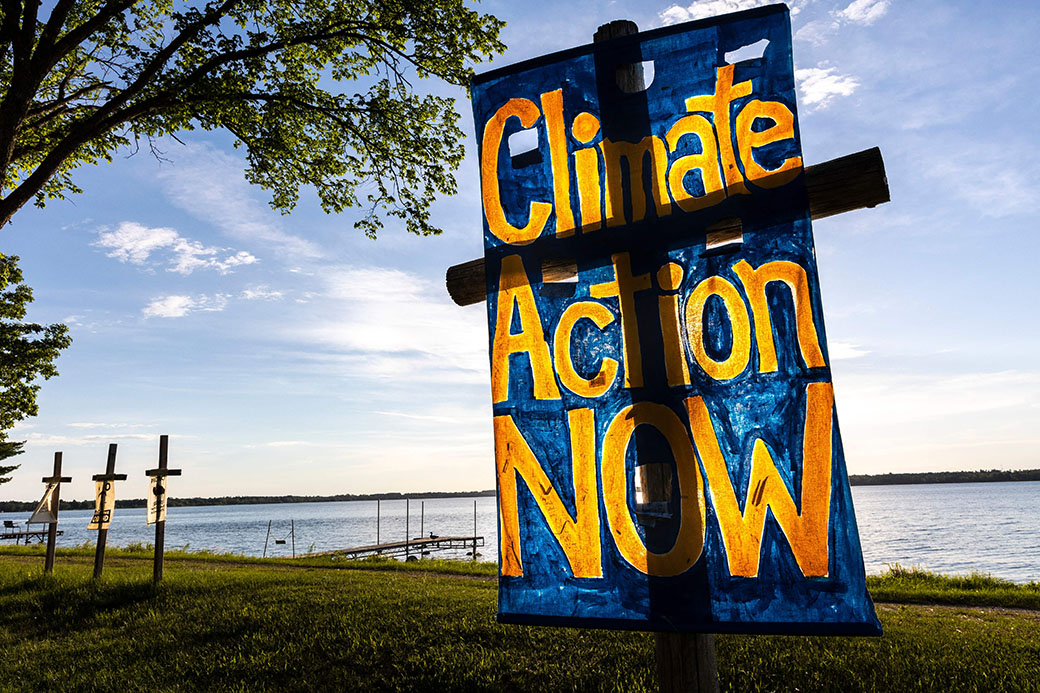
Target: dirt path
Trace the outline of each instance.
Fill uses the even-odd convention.
[[[942,612],[953,614],[960,612],[967,617],[971,612],[997,615],[1016,616],[1040,622],[1040,610],[994,606],[933,604],[879,602],[875,602],[876,609],[882,612],[893,612],[905,608],[913,608],[931,613]]]

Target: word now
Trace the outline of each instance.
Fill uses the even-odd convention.
[[[602,489],[598,487],[594,412],[583,408],[567,411],[575,514],[571,514],[510,415],[496,416],[494,420],[501,531],[500,540],[501,573],[505,576],[523,576],[523,568],[519,521],[517,478],[521,478],[533,495],[547,528],[565,556],[574,578],[603,578],[599,499],[602,499],[610,536],[624,561],[645,574],[669,578],[688,571],[702,555],[705,535],[705,481],[721,533],[731,576],[757,577],[766,512],[769,508],[787,538],[799,568],[805,577],[828,576],[828,539],[831,491],[833,399],[831,383],[807,384],[802,449],[803,464],[800,502],[790,494],[767,445],[757,438],[751,454],[751,471],[746,498],[739,502],[707,408],[701,396],[684,400],[689,428],[671,408],[654,402],[638,402],[616,412],[599,446],[602,451],[598,461]],[[625,456],[636,429],[643,425],[655,428],[665,438],[674,458],[680,497],[680,525],[673,547],[663,554],[649,551],[637,531],[630,510]],[[697,459],[703,464],[705,478],[701,474]]]

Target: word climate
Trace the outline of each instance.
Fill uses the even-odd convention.
[[[648,135],[638,142],[614,141],[602,136],[599,118],[585,111],[574,117],[570,131],[575,142],[585,146],[568,153],[562,89],[540,94],[541,109],[532,100],[514,97],[501,106],[484,126],[481,152],[483,206],[488,228],[498,239],[509,244],[528,244],[542,236],[550,216],[554,214],[556,237],[573,236],[577,223],[571,204],[571,167],[573,163],[579,202],[580,228],[583,232],[641,222],[647,218],[647,198],[644,183],[644,162],[649,161],[653,208],[658,218],[672,214],[673,204],[686,213],[716,205],[728,196],[750,194],[746,181],[767,189],[787,184],[801,172],[801,156],[784,157],[774,166],[759,161],[759,149],[794,138],[794,114],[782,103],[750,99],[741,105],[734,120],[730,115],[735,102],[752,94],[751,79],[733,85],[734,65],[718,68],[714,93],[685,98],[686,113],[671,124],[663,135]],[[550,154],[553,201],[530,201],[524,226],[511,224],[502,203],[498,164],[504,153],[503,136],[511,117],[525,129],[541,124]],[[623,185],[625,168],[628,173],[628,186]],[[775,147],[771,153],[786,151]]]

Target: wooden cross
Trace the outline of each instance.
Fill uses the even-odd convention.
[[[45,564],[45,573],[52,573],[53,569],[55,553],[57,530],[58,515],[60,500],[60,483],[73,481],[71,477],[61,475],[62,459],[62,452],[54,452],[53,472],[51,477],[42,477],[43,482],[49,486],[53,483],[54,489],[52,498],[53,516],[53,522],[49,523]]]
[[[168,469],[168,435],[160,435],[159,450],[159,463],[157,468],[146,470],[146,475],[155,479],[152,491],[154,498],[150,501],[154,503],[155,513],[155,536],[153,566],[153,582],[159,582],[163,579],[164,559],[164,546],[166,495],[165,480],[167,476],[181,476],[181,469]]]
[[[97,499],[97,503],[91,523],[97,525],[98,535],[93,575],[94,579],[99,579],[102,574],[104,563],[104,556],[107,538],[108,524],[111,518],[105,511],[106,501],[110,492],[114,494],[114,488],[112,484],[116,481],[121,481],[127,478],[127,474],[115,474],[115,465],[117,444],[110,443],[105,473],[93,475],[92,480],[104,482],[100,494]]]

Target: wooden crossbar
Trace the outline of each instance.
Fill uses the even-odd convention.
[[[854,210],[873,207],[891,200],[881,150],[876,147],[805,168],[806,183],[811,217],[816,220]],[[450,267],[446,272],[446,284],[448,293],[456,304],[462,306],[482,302],[486,297],[486,283],[484,259],[479,258]],[[563,281],[574,276],[574,259],[547,259],[542,265],[543,281]]]

